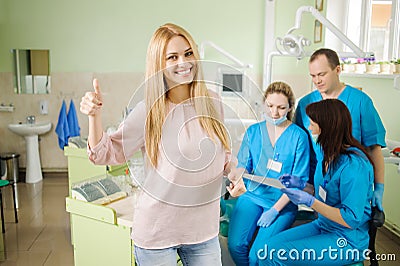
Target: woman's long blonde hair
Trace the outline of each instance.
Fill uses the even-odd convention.
[[[193,81],[190,85],[190,91],[196,112],[199,116],[200,124],[213,140],[216,135],[226,150],[230,150],[230,144],[227,132],[221,120],[222,118],[217,111],[213,101],[209,94],[206,86],[204,82],[199,60],[200,58],[196,44],[190,34],[182,28],[174,24],[168,23],[157,29],[152,38],[149,44],[147,52],[146,77],[146,85],[145,96],[147,113],[145,131],[145,142],[146,152],[153,166],[157,166],[159,151],[159,145],[162,134],[162,128],[167,113],[166,86],[164,82],[163,72],[166,47],[169,41],[176,36],[181,36],[188,41],[192,49],[194,57],[196,61],[197,68]]]

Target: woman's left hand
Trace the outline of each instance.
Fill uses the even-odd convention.
[[[238,162],[237,158],[234,156],[230,154],[229,155],[229,160],[224,166],[224,176],[228,176],[229,178],[229,174],[233,171],[236,170],[236,169]]]
[[[234,182],[231,182],[226,188],[232,197],[237,197],[245,193],[247,190],[244,183],[242,178],[240,178],[240,179]]]
[[[244,175],[245,169],[243,168],[231,168],[227,176],[227,177],[231,182],[236,183],[241,179],[242,179],[243,173]]]
[[[257,222],[257,225],[264,228],[270,226],[275,220],[279,213],[274,207],[271,207],[270,209],[264,212],[263,213]]]

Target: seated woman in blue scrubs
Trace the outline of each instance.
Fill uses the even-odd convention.
[[[335,99],[328,99],[307,105],[306,112],[311,119],[309,128],[313,135],[318,135],[317,142],[323,149],[323,160],[319,162],[316,169],[314,182],[315,190],[315,197],[303,191],[304,183],[297,176],[281,176],[282,183],[289,188],[281,189],[290,199],[294,204],[304,204],[318,212],[318,218],[310,223],[298,226],[276,235],[265,243],[264,249],[258,251],[259,265],[345,265],[364,260],[368,255],[368,237],[369,221],[371,217],[371,201],[373,192],[374,172],[372,161],[364,147],[352,136],[352,123],[349,111],[342,101]]]
[[[295,101],[293,93],[289,85],[282,82],[274,82],[267,89],[264,95],[265,113],[265,120],[250,126],[247,130],[242,142],[238,155],[238,168],[230,173],[230,180],[240,180],[241,175],[245,172],[256,175],[279,179],[282,174],[291,174],[300,177],[305,183],[308,179],[309,173],[309,143],[307,135],[304,130],[291,122],[293,108]],[[255,250],[263,247],[266,240],[273,235],[290,227],[294,220],[297,212],[297,207],[279,189],[251,181],[245,180],[246,189],[243,182],[234,186],[242,185],[245,193],[239,197],[230,218],[228,237],[228,247],[232,258],[237,265],[247,265],[256,263],[257,258]],[[258,227],[260,227],[250,250],[250,244]],[[233,189],[233,183],[229,189]]]

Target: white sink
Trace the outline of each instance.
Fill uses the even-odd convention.
[[[52,125],[51,122],[40,122],[33,124],[9,124],[8,126],[9,130],[16,134],[25,138],[26,144],[26,183],[37,183],[43,179],[40,160],[38,140],[38,135],[44,134],[50,131]]]
[[[18,135],[25,137],[25,136],[29,136],[40,135],[48,132],[51,128],[51,123],[49,122],[40,122],[42,123],[28,124],[9,124],[8,127],[11,131]]]

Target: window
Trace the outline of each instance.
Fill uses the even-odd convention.
[[[384,0],[355,0],[351,1],[348,1],[348,16],[346,35],[349,36],[353,36],[352,41],[360,46],[365,51],[370,51],[375,53],[375,57],[377,61],[388,61],[395,58],[400,58],[399,47],[399,30],[400,26],[399,19],[399,1],[395,0],[384,1]],[[354,16],[350,14],[357,14]]]
[[[391,1],[373,1],[371,8],[371,17],[369,35],[368,42],[367,46],[369,51],[375,51],[375,57],[379,60],[387,60],[389,57],[389,45],[390,41],[389,39],[390,35],[391,15],[392,5]]]
[[[396,0],[347,0],[338,2],[329,0],[327,10],[327,18],[333,22],[338,28],[344,32],[349,39],[366,52],[374,52],[377,61],[387,61],[400,58],[400,1]],[[336,39],[327,30],[325,41],[326,45],[338,51],[350,52],[350,49]],[[346,21],[342,20],[346,17]]]

